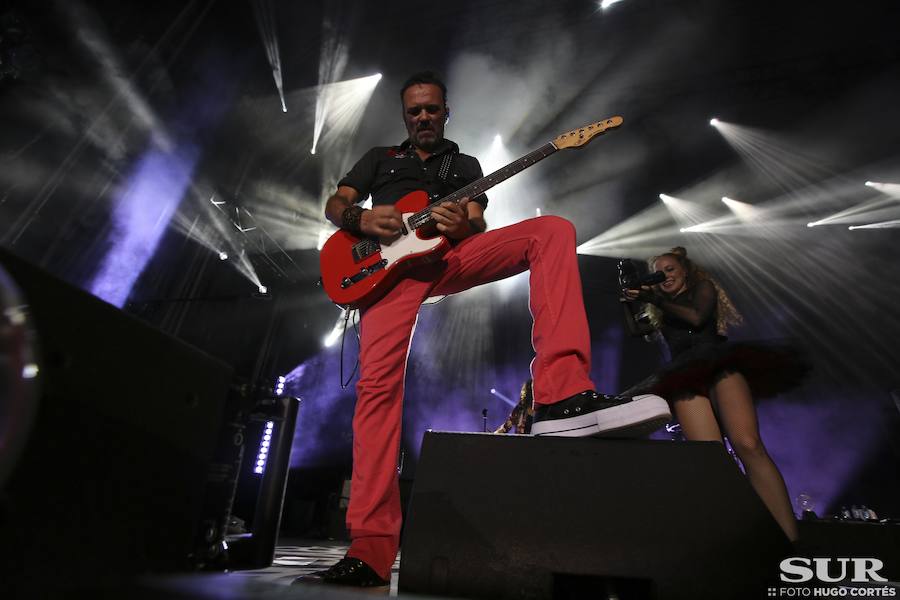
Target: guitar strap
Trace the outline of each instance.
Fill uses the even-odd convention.
[[[450,151],[443,158],[438,173],[438,178],[445,183],[449,174],[450,169],[454,161],[455,156],[458,152]],[[446,298],[446,295],[441,295],[439,296],[428,296],[422,303],[422,305],[436,304]]]
[[[438,172],[438,178],[442,181],[446,181],[451,167],[457,152],[451,151],[445,154],[443,158],[440,166]]]

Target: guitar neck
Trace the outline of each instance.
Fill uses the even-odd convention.
[[[447,201],[457,203],[466,197],[474,198],[491,188],[531,166],[559,150],[553,142],[548,143],[486,176],[461,188],[455,192],[436,201],[410,218],[410,224],[415,228],[426,226],[433,222],[431,215],[431,208]]]

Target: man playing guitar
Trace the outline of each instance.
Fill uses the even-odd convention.
[[[484,214],[488,200],[484,196],[437,204],[430,208],[437,232],[450,240],[449,248],[438,259],[413,266],[372,303],[361,307],[360,374],[354,418],[353,471],[347,522],[352,541],[346,557],[329,569],[297,579],[366,587],[388,585],[391,567],[398,551],[401,519],[397,464],[400,440],[404,378],[409,345],[421,302],[431,296],[448,295],[530,270],[530,309],[534,319],[532,338],[536,356],[531,365],[535,406],[533,435],[634,437],[652,431],[671,419],[667,403],[657,396],[620,397],[597,394],[590,379],[590,339],[575,251],[575,228],[569,221],[555,216],[539,217],[487,232]],[[372,148],[344,177],[326,204],[326,217],[344,231],[361,238],[371,238],[386,246],[408,231],[408,223],[394,205],[406,195],[424,190],[432,200],[453,192],[483,176],[477,159],[460,153],[457,145],[443,136],[448,114],[445,85],[430,71],[412,76],[400,90],[408,138],[401,146]],[[356,205],[371,193],[374,207],[367,211]]]

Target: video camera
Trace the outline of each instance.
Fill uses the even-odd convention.
[[[621,259],[618,263],[618,275],[619,285],[621,289],[639,289],[643,286],[650,286],[660,283],[666,279],[665,275],[661,270],[650,274],[646,265],[627,258]]]
[[[642,261],[637,261],[630,259],[624,258],[619,260],[617,267],[619,286],[621,290],[634,289],[639,289],[643,286],[650,286],[664,281],[666,277],[663,272],[659,271],[649,274],[649,267]],[[647,336],[655,330],[651,322],[650,316],[644,303],[637,301],[631,301],[625,300],[623,303],[628,329],[634,336]]]

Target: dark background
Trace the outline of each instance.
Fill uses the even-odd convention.
[[[735,338],[791,338],[816,366],[804,389],[760,404],[762,436],[785,475],[791,495],[811,493],[820,513],[835,512],[842,504],[865,503],[884,515],[900,513],[897,434],[898,422],[896,235],[893,228],[849,231],[847,225],[898,220],[897,197],[862,186],[864,181],[899,181],[898,4],[687,0],[624,0],[603,10],[592,0],[433,3],[381,2],[20,2],[0,1],[0,244],[72,283],[106,297],[97,282],[111,271],[123,309],[231,364],[243,379],[265,382],[286,374],[288,391],[303,399],[294,446],[287,526],[305,530],[348,474],[354,392],[340,388],[341,343],[325,348],[322,343],[341,315],[316,286],[323,203],[336,181],[368,147],[403,140],[398,98],[399,84],[415,70],[434,68],[446,76],[452,115],[446,134],[492,168],[491,141],[499,132],[510,160],[567,130],[618,113],[626,125],[581,151],[561,153],[492,192],[487,219],[494,227],[541,213],[565,216],[577,224],[585,292],[594,346],[594,377],[602,391],[617,391],[646,376],[660,362],[657,348],[624,333],[614,287],[616,257],[644,259],[679,244],[720,278],[747,320]],[[421,434],[427,428],[480,432],[485,407],[491,429],[502,421],[509,407],[491,389],[515,400],[531,359],[526,275],[423,308],[410,359],[404,440],[404,478],[412,477]],[[318,84],[380,73],[384,75],[354,126],[327,125],[315,156],[310,153]],[[763,209],[760,226],[683,234],[657,197],[667,192],[717,216],[728,213],[718,199],[726,194]],[[282,112],[256,14],[268,15],[280,62],[288,111]],[[748,129],[750,155],[740,154],[707,122],[713,116]],[[879,211],[830,226],[807,228],[806,223],[867,202],[881,202]],[[589,241],[623,222],[635,225],[630,238],[591,249]],[[269,293],[261,295],[236,258],[241,252]],[[355,339],[348,334],[343,369],[349,377],[356,357]],[[116,255],[132,231],[142,230],[123,256]],[[346,60],[342,69],[325,69],[340,55]]]

